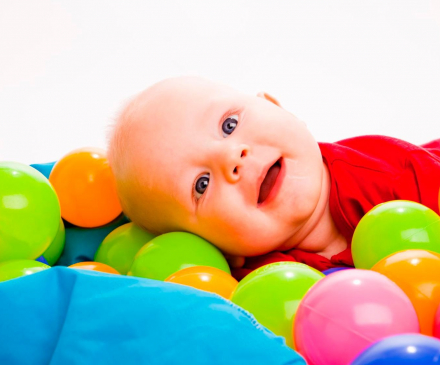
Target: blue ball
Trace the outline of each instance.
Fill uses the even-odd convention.
[[[50,266],[47,261],[44,257],[45,256],[41,256],[36,259],[34,260],[37,261],[38,261]]]
[[[419,334],[402,334],[400,335],[391,336],[374,343],[361,353],[350,365],[423,365],[440,364],[440,340],[427,336]]]
[[[336,268],[331,268],[324,271],[323,270],[323,274],[327,276],[328,275],[334,272],[341,271],[341,270],[352,269],[349,267],[334,267]]]

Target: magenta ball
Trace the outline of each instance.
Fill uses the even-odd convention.
[[[296,348],[305,358],[309,364],[318,365],[325,365],[348,364],[362,351],[376,341],[388,336],[406,333],[419,333],[419,324],[416,312],[406,294],[393,282],[382,274],[367,270],[352,269],[336,272],[324,278],[314,285],[301,302],[297,311],[294,327],[294,335]]]
[[[434,322],[433,336],[440,339],[440,305],[437,310]]]

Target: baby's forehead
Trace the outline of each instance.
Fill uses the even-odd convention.
[[[221,90],[217,92],[212,90],[208,91],[203,89],[191,89],[191,93],[182,93],[181,90],[170,90],[165,94],[162,93],[155,98],[143,103],[137,112],[136,120],[134,124],[135,128],[144,136],[152,138],[161,143],[170,138],[177,137],[188,128],[194,127],[195,132],[201,123],[206,122],[211,118],[219,117],[227,110],[223,110],[230,108],[232,103],[236,104],[239,99],[233,92]],[[139,137],[137,133],[133,135]]]

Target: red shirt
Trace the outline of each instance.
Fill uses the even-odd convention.
[[[418,202],[430,208],[439,214],[439,204],[438,200],[440,185],[440,138],[427,144],[419,146],[394,138],[382,136],[363,136],[348,139],[333,143],[319,143],[323,159],[329,170],[331,182],[329,202],[331,214],[337,228],[348,242],[348,248],[328,259],[320,255],[295,249],[283,252],[276,251],[260,256],[246,258],[244,266],[239,269],[233,269],[233,276],[239,280],[256,268],[273,262],[284,261],[302,262],[321,271],[338,266],[354,266],[351,254],[351,242],[354,230],[360,220],[370,209],[383,202],[400,199]]]

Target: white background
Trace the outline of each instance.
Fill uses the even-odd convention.
[[[385,134],[418,144],[440,137],[440,1],[353,1],[240,1],[236,0],[134,1],[0,0],[0,159],[25,163],[41,163],[55,161],[73,149],[86,146],[106,147],[106,130],[121,106],[128,97],[165,78],[182,75],[197,75],[230,85],[244,92],[255,94],[259,91],[266,91],[278,98],[282,105],[305,122],[318,141],[333,141],[361,134]]]

